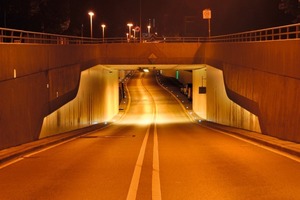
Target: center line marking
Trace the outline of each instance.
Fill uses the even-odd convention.
[[[154,125],[154,136],[153,153],[153,163],[152,180],[152,200],[161,200],[161,196],[160,179],[159,159],[158,148],[158,140],[156,122]]]
[[[135,200],[137,195],[138,187],[140,179],[141,172],[144,158],[146,147],[149,135],[151,123],[148,127],[146,134],[143,140],[143,141],[139,154],[135,167],[134,171],[130,185],[130,186],[126,200]]]

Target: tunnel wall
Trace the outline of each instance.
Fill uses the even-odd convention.
[[[260,126],[262,133],[290,141],[300,142],[300,125],[299,121],[300,117],[300,107],[299,103],[300,95],[300,61],[299,57],[300,47],[300,40],[285,40],[285,41],[231,43],[208,43],[204,46],[206,63],[222,70],[224,75],[224,81],[227,94],[229,98],[259,117]]]
[[[300,125],[299,121],[300,115],[300,106],[298,102],[300,98],[300,84],[299,80],[300,74],[300,61],[298,53],[300,52],[300,40],[285,40],[279,41],[224,43],[172,43],[151,43],[141,44],[135,43],[87,45],[46,45],[24,44],[0,44],[0,90],[1,94],[0,103],[0,149],[39,139],[39,137],[44,117],[50,114],[76,97],[79,86],[81,72],[93,66],[111,64],[120,66],[146,64],[152,64],[157,67],[161,64],[187,65],[192,64],[207,64],[223,71],[225,88],[228,97],[233,101],[258,116],[262,133],[288,140],[300,142]]]
[[[44,120],[40,137],[41,138],[80,128],[89,126],[93,124],[105,123],[109,121],[118,113],[119,109],[118,70],[109,70],[99,65],[86,70],[81,73],[80,84],[76,98],[61,107],[48,116],[44,118]]]
[[[258,117],[237,104],[228,98],[225,87],[224,82],[224,78],[223,73],[221,70],[214,68],[210,66],[207,66],[207,109],[207,120],[217,123],[225,125],[244,129],[257,132],[261,132],[259,124]]]
[[[178,81],[184,85],[189,84],[187,83],[191,83],[193,82],[192,77],[192,72],[190,71],[179,70],[169,69],[170,70],[164,69],[166,70],[162,70],[162,75],[170,77],[176,78],[176,72],[178,71],[179,75],[178,73],[179,78],[178,76]]]
[[[48,115],[71,100],[76,96],[79,85],[81,71],[95,65],[100,62],[99,54],[101,54],[101,47],[98,45],[41,45],[15,44],[0,44],[0,91],[1,95],[0,102],[0,149],[18,145],[39,139],[39,137],[44,117]]]

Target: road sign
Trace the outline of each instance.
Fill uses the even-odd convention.
[[[211,19],[211,10],[209,9],[204,9],[203,12],[203,19]]]

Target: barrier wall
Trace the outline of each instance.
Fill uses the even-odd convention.
[[[81,73],[80,84],[76,98],[63,106],[48,116],[44,118],[44,120],[40,137],[41,138],[84,127],[94,124],[104,123],[109,121],[119,112],[119,89],[118,78],[119,74],[117,70],[109,70],[99,65],[86,70]]]
[[[204,46],[205,50],[206,63],[222,70],[224,75],[226,92],[230,99],[237,103],[244,108],[250,111],[259,117],[260,126],[262,133],[272,136],[291,141],[300,142],[300,125],[299,121],[300,117],[300,108],[299,104],[300,94],[300,61],[299,57],[300,47],[300,40],[286,40],[284,41],[224,43],[208,43]]]
[[[207,66],[207,120],[217,123],[234,127],[240,128],[257,132],[261,132],[259,124],[258,117],[240,106],[228,98],[225,87],[224,83],[223,72],[213,67]]]
[[[9,147],[36,140],[39,138],[40,133],[44,117],[48,115],[71,100],[76,96],[79,85],[81,71],[85,69],[96,65],[100,60],[98,56],[101,51],[101,46],[97,45],[40,45],[18,44],[0,44],[0,91],[1,95],[0,102],[0,149]]]

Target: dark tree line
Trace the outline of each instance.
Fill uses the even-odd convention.
[[[297,23],[300,22],[300,0],[280,0],[278,7],[280,11],[281,9],[285,14],[290,15],[291,18],[293,23]]]
[[[53,33],[63,33],[69,28],[70,18],[70,4],[69,0],[0,0],[0,14],[1,12],[0,21],[0,26],[3,27],[35,31]]]

